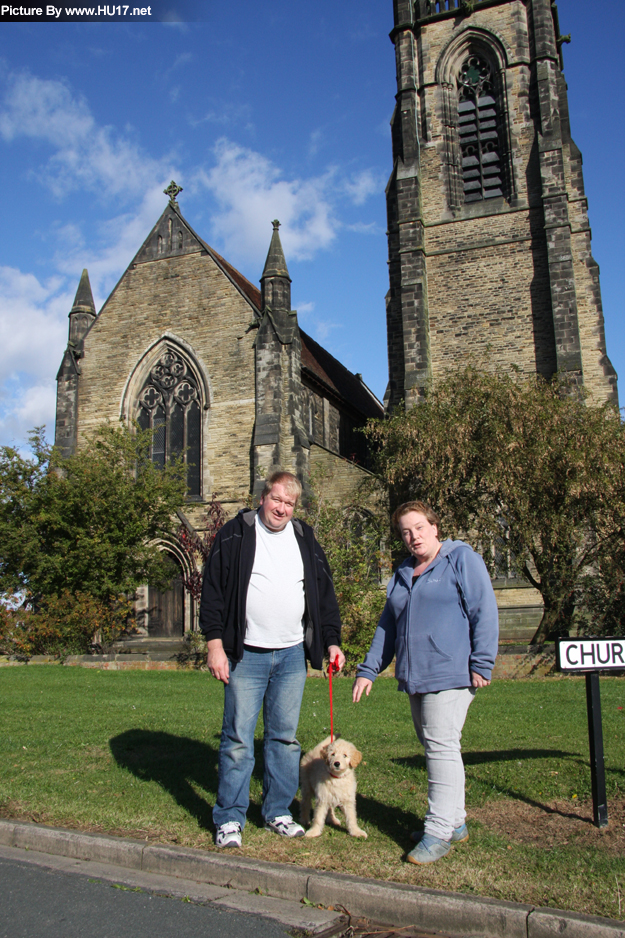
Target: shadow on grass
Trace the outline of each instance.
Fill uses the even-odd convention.
[[[579,754],[564,751],[557,749],[512,749],[496,751],[463,751],[462,756],[465,766],[484,764],[494,762],[516,761],[524,759],[541,759],[570,757],[579,759]],[[418,754],[408,757],[401,757],[391,760],[397,764],[412,768],[425,769],[425,759],[423,755]]]
[[[201,829],[209,830],[213,829],[212,806],[216,797],[218,772],[218,741],[215,746],[191,738],[178,736],[164,732],[132,729],[110,739],[109,744],[113,756],[119,766],[128,770],[138,779],[145,782],[156,782],[172,797],[174,801],[196,820]],[[253,777],[262,783],[262,740],[255,740],[255,765]],[[251,802],[248,817],[259,826],[263,823],[259,806]],[[211,794],[210,803],[197,792],[194,785]]]
[[[357,807],[358,819],[366,825],[377,828],[379,832],[405,849],[410,842],[410,832],[423,827],[423,816],[396,806],[390,806],[364,795],[357,793]]]
[[[119,766],[131,771],[139,780],[156,782],[186,811],[194,818],[202,829],[212,829],[212,806],[194,790],[193,784],[212,793],[216,792],[217,776],[217,749],[207,744],[191,738],[176,736],[165,732],[131,729],[108,741],[112,754]]]
[[[532,759],[568,758],[582,765],[589,765],[579,754],[556,749],[512,749],[496,751],[475,751],[463,752],[462,756],[465,767],[484,765],[496,762],[518,761]],[[592,820],[575,811],[564,811],[541,802],[509,786],[498,784],[489,778],[488,783],[491,789],[508,798],[519,801],[541,810],[546,814],[554,814],[564,818],[577,819],[589,824],[593,824]],[[400,757],[391,761],[409,768],[426,771],[425,759],[423,755],[415,755],[408,757]],[[621,770],[615,769],[616,773],[623,774]]]

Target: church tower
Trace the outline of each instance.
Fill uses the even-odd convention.
[[[387,296],[389,383],[386,408],[415,405],[428,382],[467,361],[548,376],[560,370],[585,386],[592,401],[617,400],[616,374],[606,353],[598,264],[593,260],[580,152],[571,138],[561,47],[570,37],[560,35],[556,5],[548,0],[394,0],[394,27],[391,33],[396,55],[397,93],[392,123],[393,168],[387,189],[390,290]]]

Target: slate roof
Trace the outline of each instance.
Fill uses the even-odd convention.
[[[367,418],[381,418],[384,414],[383,405],[361,379],[351,372],[327,351],[300,328],[302,348],[301,362],[303,374],[322,384],[337,398]],[[259,311],[261,306],[261,294],[259,289],[255,286],[210,246],[206,245],[208,251]]]
[[[260,316],[261,298],[260,289],[253,284],[212,248],[206,245],[209,252],[218,263],[242,291],[258,311]]]
[[[384,415],[383,405],[366,385],[361,378],[351,372],[325,349],[316,342],[300,328],[302,348],[301,358],[303,375],[307,373],[323,384],[332,392],[367,418],[380,418]]]

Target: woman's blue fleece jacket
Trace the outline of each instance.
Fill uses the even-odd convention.
[[[373,681],[396,657],[395,675],[399,683],[398,690],[413,694],[471,686],[471,670],[490,680],[498,648],[498,610],[489,574],[482,558],[464,542],[446,539],[432,564],[413,582],[414,561],[411,556],[399,566],[388,585],[386,604],[364,662],[358,666],[357,675]]]

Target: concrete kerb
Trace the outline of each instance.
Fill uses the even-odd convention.
[[[411,926],[430,932],[436,929],[450,935],[473,936],[489,936],[493,938],[527,938],[527,920],[534,907],[519,904],[408,885],[382,882],[348,875],[310,871],[307,899],[316,904],[343,906],[353,914],[397,926]]]
[[[585,938],[625,938],[625,923],[601,918],[407,885],[377,881],[349,875],[323,872],[287,864],[279,864],[181,847],[148,845],[135,841],[103,835],[88,834],[23,822],[0,820],[0,844],[79,859],[99,861],[137,870],[192,880],[213,885],[260,892],[276,898],[344,908],[352,915],[399,926],[410,925],[427,931],[465,938]]]

